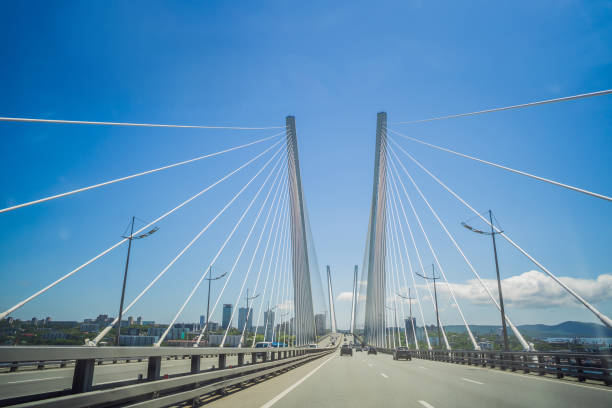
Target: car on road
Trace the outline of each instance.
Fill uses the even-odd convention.
[[[272,343],[270,342],[258,342],[255,344],[255,348],[270,348],[272,347]]]
[[[360,352],[362,351],[362,347],[359,345],[355,345],[354,347],[355,351],[359,351]]]
[[[340,356],[344,355],[348,355],[352,356],[353,355],[353,351],[351,347],[349,345],[345,344],[341,347],[340,354]]]
[[[374,347],[370,346],[369,345],[367,352],[368,355],[371,354],[377,355],[377,351]]]
[[[410,361],[411,361],[411,353],[409,349],[405,347],[397,347],[393,352],[393,359],[396,360],[404,359]]]
[[[317,344],[313,343],[310,344],[309,343],[307,347],[310,348],[314,348],[314,349],[318,348]]]

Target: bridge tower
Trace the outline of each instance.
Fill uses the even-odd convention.
[[[376,347],[385,347],[385,297],[386,279],[385,268],[386,246],[386,199],[387,177],[386,171],[387,167],[387,116],[386,112],[379,112],[377,118],[373,188],[371,208],[366,248],[365,264],[367,280],[365,315],[364,334],[365,342]]]
[[[292,257],[292,268],[294,291],[295,330],[297,346],[316,342],[316,332],[314,315],[312,291],[308,253],[308,243],[306,229],[305,213],[297,145],[297,136],[294,116],[286,116],[286,128],[290,205],[290,214]]]
[[[332,286],[330,266],[327,264],[327,274],[328,290],[329,306],[330,314],[331,332],[336,334],[337,330],[336,319],[334,303],[333,296],[333,291]]]

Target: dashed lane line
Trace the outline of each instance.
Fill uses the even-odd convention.
[[[273,406],[277,402],[298,386],[311,376],[316,372],[328,362],[336,356],[332,356],[319,365],[299,380],[262,406],[259,408],[269,408]]]
[[[50,380],[61,379],[66,379],[69,377],[64,377],[59,376],[55,377],[41,378],[37,379],[23,380],[8,382],[5,384],[14,384],[21,383],[34,382]]]

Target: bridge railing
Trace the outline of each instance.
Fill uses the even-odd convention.
[[[446,351],[442,350],[411,350],[411,357],[459,364],[472,365],[514,371],[521,371],[527,373],[534,372],[541,376],[548,374],[553,375],[560,379],[566,377],[576,378],[581,382],[587,379],[603,381],[607,385],[612,385],[612,355],[604,353],[547,352],[514,352],[492,351],[457,350]],[[393,349],[377,349],[383,353],[393,354]]]
[[[0,364],[19,365],[29,363],[40,365],[53,363],[74,361],[73,381],[70,389],[49,393],[15,398],[8,400],[0,400],[0,406],[22,403],[30,403],[34,406],[95,406],[100,403],[106,406],[120,405],[124,407],[127,401],[146,400],[145,406],[156,406],[151,397],[168,394],[163,400],[181,402],[182,395],[189,390],[196,397],[218,389],[266,375],[306,362],[332,352],[336,348],[300,348],[292,347],[270,348],[239,348],[149,347],[82,347],[19,346],[15,347],[0,347]],[[105,360],[126,360],[147,361],[146,377],[130,380],[122,380],[101,386],[93,386],[94,370],[97,363]],[[161,377],[162,360],[181,357],[192,360],[188,372]],[[209,370],[201,370],[202,357],[217,358],[217,365]],[[237,363],[232,366],[227,365],[229,356],[235,356]]]

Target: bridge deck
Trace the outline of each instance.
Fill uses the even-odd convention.
[[[212,408],[228,408],[238,406],[247,408],[340,407],[455,407],[548,407],[552,408],[585,406],[594,407],[609,407],[612,400],[612,388],[597,384],[578,383],[573,380],[560,380],[484,368],[464,366],[426,360],[394,361],[390,355],[369,355],[357,352],[353,357],[340,357],[337,352],[332,356],[311,362],[290,372],[212,402],[208,406]],[[320,366],[318,370],[294,388],[291,387]]]

